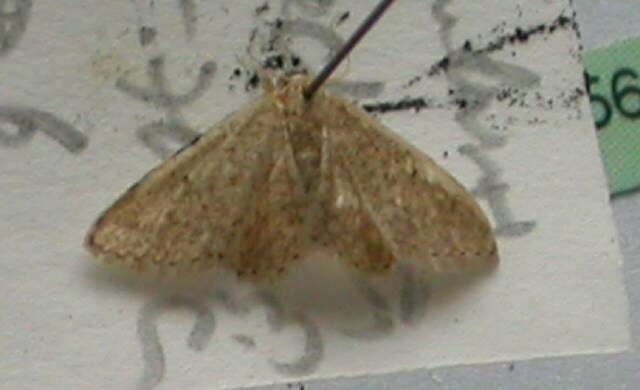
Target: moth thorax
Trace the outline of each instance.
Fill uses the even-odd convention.
[[[293,129],[290,133],[290,141],[297,170],[304,183],[305,189],[309,191],[313,189],[313,183],[318,181],[320,177],[320,167],[322,156],[321,136],[319,132],[311,130],[305,126],[301,128]]]

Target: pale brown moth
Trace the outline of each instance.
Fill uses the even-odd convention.
[[[333,68],[313,80],[301,75],[282,77],[274,82],[262,77],[264,94],[217,124],[187,147],[147,174],[98,218],[86,237],[86,248],[97,257],[139,271],[154,269],[160,273],[187,274],[221,267],[254,280],[274,279],[317,248],[331,249],[349,265],[370,274],[386,273],[397,262],[410,262],[428,275],[480,269],[497,264],[497,249],[489,222],[471,195],[450,175],[424,154],[404,141],[358,107],[319,88]],[[353,46],[393,0],[381,3],[346,46]]]

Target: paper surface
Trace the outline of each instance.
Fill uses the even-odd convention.
[[[84,2],[83,7],[65,8],[54,0],[17,1],[5,20],[16,20],[7,31],[1,57],[4,81],[0,87],[0,166],[2,211],[0,215],[1,265],[0,367],[5,389],[84,388],[230,388],[314,378],[387,372],[425,367],[624,350],[629,346],[627,305],[620,273],[620,260],[579,57],[579,44],[569,3],[565,1],[435,1],[398,1],[336,75],[335,88],[376,113],[382,122],[429,154],[475,192],[497,229],[502,262],[495,273],[464,283],[430,287],[428,299],[410,275],[400,275],[394,288],[356,285],[345,275],[300,273],[274,291],[254,294],[250,286],[223,285],[209,298],[193,294],[173,294],[98,270],[81,247],[84,234],[97,215],[167,154],[259,93],[247,68],[257,61],[279,66],[278,53],[315,71],[377,2],[251,1],[190,2]]]

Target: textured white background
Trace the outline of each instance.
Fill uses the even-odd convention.
[[[152,106],[130,99],[112,87],[115,79],[125,74],[138,84],[145,85],[144,67],[151,51],[167,52],[167,72],[177,90],[188,88],[202,63],[213,58],[218,64],[218,72],[205,96],[187,109],[190,123],[200,130],[251,97],[241,90],[229,94],[227,78],[236,64],[235,57],[245,46],[254,20],[238,23],[256,5],[228,7],[235,16],[217,19],[220,9],[210,3],[199,10],[210,23],[199,24],[204,31],[187,43],[172,8],[163,3],[154,14],[133,11],[145,2],[84,2],[83,7],[43,0],[34,5],[28,30],[16,50],[3,60],[2,104],[22,104],[53,112],[89,135],[89,148],[77,157],[63,152],[55,142],[38,134],[26,148],[2,150],[0,165],[3,183],[0,203],[5,205],[0,216],[2,308],[0,349],[6,388],[130,388],[140,376],[142,363],[135,333],[136,317],[145,297],[96,282],[88,268],[91,264],[79,245],[92,217],[158,161],[136,140],[133,128],[162,117]],[[559,106],[546,112],[508,107],[506,103],[491,108],[492,113],[523,119],[539,118],[543,123],[511,129],[508,147],[496,153],[511,187],[509,198],[518,214],[539,224],[530,236],[500,241],[504,259],[499,272],[445,306],[436,293],[434,308],[419,326],[397,328],[389,337],[372,342],[348,340],[331,329],[320,326],[325,342],[325,357],[314,377],[361,374],[445,365],[624,350],[628,344],[625,294],[620,283],[619,258],[594,137],[584,136],[592,130],[591,121]],[[244,322],[221,316],[212,343],[200,354],[183,346],[193,318],[187,312],[163,315],[160,330],[167,358],[165,388],[216,387],[292,380],[275,373],[267,363],[269,357],[285,360],[300,351],[295,334],[270,334],[257,313]],[[436,33],[432,22],[419,29],[431,15],[415,1],[398,3],[351,60],[349,77],[394,82],[414,73],[420,64],[436,62],[444,53],[436,41],[427,39]],[[577,45],[570,29],[518,49],[518,57],[496,52],[495,58],[526,66],[542,77],[540,90],[547,94],[581,83],[580,65],[568,52]],[[454,111],[445,109],[387,115],[381,120],[436,157],[470,139],[452,119]],[[551,21],[565,6],[564,2],[540,2],[535,13],[525,5],[525,19],[514,20],[514,8],[501,8],[498,1],[487,1],[480,7],[458,3],[450,10],[464,19],[453,38],[459,43],[504,19],[516,25]],[[137,27],[153,22],[164,34],[158,46],[142,52],[137,43]],[[467,161],[455,154],[444,163],[470,187],[478,173]],[[252,332],[262,347],[247,353],[229,339],[243,325],[242,332]],[[353,21],[375,2],[371,1],[353,7]],[[425,88],[446,90],[446,79],[437,79]],[[397,66],[398,58],[409,58],[406,73]],[[400,89],[389,88],[387,97],[401,96]],[[549,134],[553,134],[555,153],[549,154]],[[414,51],[418,42],[425,42],[424,51]],[[581,101],[584,113],[589,111],[585,100]],[[483,13],[486,8],[503,12]],[[409,33],[420,30],[423,38]]]

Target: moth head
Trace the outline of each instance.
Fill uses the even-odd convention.
[[[277,79],[270,92],[267,88],[267,90],[273,97],[276,105],[279,109],[288,114],[298,115],[302,115],[308,106],[309,102],[304,96],[303,93],[312,80],[309,76],[301,74],[283,76]]]

